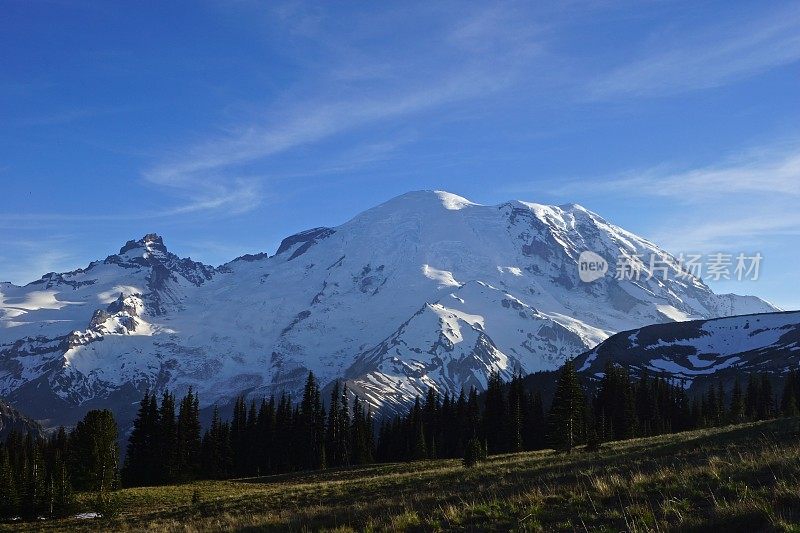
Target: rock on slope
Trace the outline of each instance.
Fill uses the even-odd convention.
[[[463,386],[484,387],[488,373],[496,369],[508,377],[516,368],[526,372],[553,368],[617,332],[656,322],[726,316],[733,313],[775,311],[774,307],[756,298],[714,294],[699,279],[678,276],[678,264],[653,244],[576,205],[556,207],[516,201],[494,206],[478,205],[451,193],[424,191],[405,194],[362,213],[339,227],[312,229],[284,239],[275,255],[247,255],[215,268],[173,255],[156,234],[128,242],[118,253],[74,272],[47,275],[23,287],[0,284],[0,392],[35,416],[68,423],[89,407],[104,405],[131,412],[143,390],[168,387],[180,394],[193,385],[206,405],[243,393],[260,394],[300,389],[306,373],[313,370],[324,384],[343,377],[377,408],[403,405],[432,386],[455,393]],[[586,249],[600,254],[613,265],[620,254],[665,255],[671,276],[621,280],[609,275],[589,284],[579,281],[577,258]]]

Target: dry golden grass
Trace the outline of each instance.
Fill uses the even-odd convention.
[[[65,520],[24,525],[43,530],[163,531],[445,531],[449,530],[588,531],[800,531],[800,419],[787,419],[606,444],[597,455],[579,451],[568,456],[547,451],[496,456],[468,470],[455,459],[386,465],[220,482],[197,482],[184,485],[120,490],[116,496],[121,512],[112,520]],[[200,504],[192,504],[193,492],[199,492]],[[91,498],[85,494],[82,504],[89,510]]]

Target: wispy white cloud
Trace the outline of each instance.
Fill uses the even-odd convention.
[[[592,179],[569,180],[552,188],[551,193],[568,196],[579,193],[592,193],[598,195],[612,195],[622,197],[668,197],[683,203],[695,203],[728,197],[758,194],[780,196],[800,196],[800,142],[790,142],[746,150],[728,158],[722,162],[691,169],[678,170],[665,164],[652,168],[625,171],[622,176],[608,176]]]
[[[705,251],[722,250],[746,246],[760,246],[772,238],[800,235],[800,214],[797,209],[800,196],[800,142],[789,141],[742,151],[717,163],[679,170],[667,164],[652,168],[626,171],[622,176],[599,176],[549,183],[540,181],[512,186],[507,191],[519,194],[545,190],[556,198],[580,198],[582,202],[611,201],[615,205],[655,200],[662,215],[651,214],[652,231],[648,232],[648,237],[671,251]]]
[[[17,124],[24,127],[33,126],[53,126],[72,123],[94,117],[119,112],[122,108],[100,107],[74,107],[76,108],[58,110],[20,119]]]
[[[800,6],[791,2],[785,9],[765,10],[766,15],[753,17],[749,14],[720,22],[693,35],[681,34],[678,38],[661,40],[640,58],[604,73],[587,85],[586,97],[595,101],[623,97],[647,97],[672,95],[694,90],[716,87],[777,67],[800,61]]]
[[[375,27],[393,27],[401,22],[404,12],[387,10],[378,17],[362,16],[350,23],[351,36],[329,29],[325,9],[291,1],[272,10],[276,19],[292,37],[299,37],[321,49],[326,62],[322,69],[316,56],[313,62],[315,77],[306,83],[317,88],[269,105],[265,112],[228,127],[225,132],[166,156],[142,174],[149,183],[162,186],[191,201],[176,212],[235,207],[239,213],[257,207],[264,181],[279,173],[260,163],[290,151],[365,128],[490,95],[523,82],[530,92],[553,83],[566,83],[549,50],[550,40],[567,18],[561,13],[538,17],[514,3],[486,8],[464,9],[437,26],[429,47],[399,51],[394,47],[364,47],[363,42],[375,36]],[[790,6],[755,19],[732,17],[693,35],[683,34],[664,40],[639,59],[590,79],[579,73],[569,83],[584,88],[590,99],[638,96],[656,96],[721,85],[761,71],[800,60],[800,9]],[[742,168],[735,178],[742,188],[789,187],[782,176],[793,171],[769,172],[764,180],[752,169]],[[729,168],[715,174],[707,170],[671,178],[699,190],[719,188],[732,175]],[[606,187],[626,188],[649,182],[650,176],[631,176],[604,183]],[[548,75],[532,81],[535,59],[548,59]],[[262,169],[259,177],[245,167],[256,164]],[[531,24],[531,20],[547,19],[546,25]],[[667,187],[659,187],[661,194],[669,194]],[[789,168],[799,161],[786,161]]]
[[[62,222],[80,223],[85,222],[112,222],[145,221],[212,212],[220,216],[230,216],[247,212],[259,204],[262,198],[258,183],[252,179],[243,178],[234,181],[231,185],[215,183],[206,183],[197,190],[180,191],[181,200],[174,205],[152,209],[126,210],[115,212],[98,210],[92,213],[35,212],[17,213],[0,213],[0,228],[13,229],[36,227],[49,227]]]
[[[51,235],[53,236],[34,239],[6,238],[0,238],[0,250],[14,250],[13,256],[0,253],[0,281],[9,281],[19,284],[27,283],[36,279],[47,272],[62,272],[75,268],[78,258],[74,251],[65,245],[69,241],[69,237],[64,235]]]
[[[551,60],[548,41],[567,17],[561,13],[536,16],[520,4],[513,3],[452,11],[431,25],[433,34],[416,48],[399,50],[396,46],[363,46],[364,41],[375,37],[376,28],[390,28],[407,21],[408,13],[403,10],[386,10],[359,16],[349,24],[350,32],[342,32],[338,25],[331,26],[325,8],[296,1],[274,6],[272,23],[319,50],[310,60],[308,78],[284,96],[200,142],[171,150],[142,172],[145,182],[171,194],[177,204],[154,213],[116,214],[113,218],[167,216],[204,212],[245,213],[260,205],[266,182],[276,176],[319,174],[371,163],[376,158],[368,154],[345,163],[321,164],[318,170],[285,171],[263,163],[288,152],[361,129],[435,111],[485,97],[524,82],[530,92],[543,84],[565,82],[551,69],[533,83],[531,76],[537,59]],[[742,76],[800,59],[800,10],[792,8],[752,21],[737,20],[689,38],[690,45],[671,46],[667,43],[638,60],[608,72],[595,81],[579,77],[570,81],[587,89],[592,98],[638,95],[651,96],[722,84]],[[674,179],[712,188],[715,180],[707,171],[703,176],[684,175]],[[647,175],[606,182],[606,187],[629,187],[648,179]],[[77,111],[43,119],[58,121],[79,119],[83,112]],[[757,176],[740,176],[754,187],[763,186]],[[435,8],[424,8],[432,20],[437,16]],[[379,139],[373,143],[376,147],[393,142]]]
[[[142,173],[146,181],[192,199],[182,210],[193,210],[237,207],[241,213],[258,205],[259,184],[277,172],[263,171],[261,177],[241,178],[243,167],[364,127],[385,123],[467,100],[481,98],[509,86],[531,58],[539,52],[531,25],[521,23],[500,8],[462,15],[440,29],[448,51],[433,60],[422,52],[418,57],[400,56],[395,48],[370,55],[359,50],[356,54],[354,44],[320,30],[319,13],[304,18],[291,9],[291,16],[281,13],[307,38],[314,39],[333,56],[330,67],[321,73],[315,83],[322,86],[332,80],[344,87],[271,105],[260,120],[248,119],[241,124],[228,127],[226,132],[172,154]],[[364,152],[345,164],[344,169],[374,161],[377,153],[387,153],[392,141],[369,142],[371,154]],[[361,86],[367,79],[369,87]]]
[[[692,251],[713,252],[728,250],[745,251],[758,251],[767,244],[768,238],[800,237],[800,214],[787,207],[775,209],[749,209],[743,208],[734,212],[712,210],[713,216],[706,212],[700,217],[681,216],[665,223],[650,236],[654,241],[669,250],[688,252]]]
[[[421,110],[457,96],[461,82],[451,81],[438,86],[414,91],[404,94],[365,101],[326,102],[291,113],[284,123],[267,126],[247,125],[231,133],[190,148],[183,154],[146,171],[144,177],[150,183],[167,188],[177,194],[190,197],[191,201],[174,212],[178,213],[206,209],[233,209],[244,212],[259,205],[260,178],[243,179],[237,176],[242,172],[237,167],[281,154],[295,148],[320,141],[350,129]]]
[[[279,154],[294,148],[322,140],[331,136],[360,126],[409,114],[444,103],[481,94],[492,87],[493,82],[482,78],[479,73],[468,73],[440,80],[428,86],[371,99],[320,103],[303,109],[297,109],[285,123],[271,126],[248,125],[227,136],[214,139],[191,149],[174,161],[154,167],[145,173],[145,177],[151,182],[162,185],[181,186],[194,184],[196,179],[203,174]]]

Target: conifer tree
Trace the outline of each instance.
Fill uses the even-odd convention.
[[[437,457],[450,457],[451,450],[455,447],[454,441],[457,434],[457,423],[449,391],[445,391],[445,393],[440,404],[436,415],[437,419],[437,435],[435,436]]]
[[[46,505],[46,476],[44,460],[42,456],[39,444],[33,437],[31,433],[27,433],[25,444],[26,467],[24,474],[21,511],[23,515],[28,518],[34,518],[44,513]]]
[[[195,479],[199,476],[200,462],[201,436],[201,427],[199,419],[199,400],[191,386],[180,404],[177,422],[176,467],[178,480],[185,481]]]
[[[419,397],[416,397],[415,402],[410,417],[410,425],[413,433],[412,459],[417,460],[423,460],[428,458],[427,445],[425,435],[422,411]]]
[[[690,418],[691,422],[690,423],[691,427],[696,428],[702,427],[703,422],[701,403],[697,398],[694,398],[691,403]]]
[[[469,438],[476,437],[480,437],[479,431],[481,419],[481,414],[476,387],[471,387],[467,402],[467,411],[466,415],[467,429],[466,437]]]
[[[247,433],[247,409],[244,397],[240,396],[235,399],[233,414],[230,424],[230,445],[232,449],[233,459],[233,468],[236,475],[246,475],[247,443],[246,435]]]
[[[800,371],[794,370],[787,376],[781,398],[781,411],[784,416],[791,417],[800,415]]]
[[[367,456],[367,462],[370,463],[374,462],[375,458],[375,422],[373,416],[371,407],[368,405],[365,413],[364,420],[365,431],[367,438],[366,448]]]
[[[526,407],[525,394],[522,384],[522,377],[521,373],[515,373],[508,388],[508,418],[506,423],[507,435],[506,439],[507,447],[507,451],[514,452],[518,452],[524,450],[523,437],[523,425]]]
[[[159,472],[158,481],[162,483],[171,483],[177,479],[177,447],[178,443],[177,426],[175,411],[175,403],[174,396],[167,391],[163,391],[161,403],[159,410],[157,429],[157,455],[159,467]]]
[[[745,404],[740,381],[738,375],[734,382],[731,397],[729,412],[729,422],[736,424],[742,422],[745,416]]]
[[[756,420],[759,414],[760,392],[760,382],[753,373],[748,376],[748,382],[745,395],[745,406],[747,419]]]
[[[287,395],[283,394],[280,399],[276,410],[274,440],[272,449],[273,453],[273,461],[274,471],[281,472],[289,471],[292,467],[293,462],[292,455],[296,451],[293,446],[293,435],[296,424],[296,418],[294,410],[292,408],[291,398]]]
[[[340,410],[341,392],[338,380],[334,382],[331,394],[326,431],[325,439],[327,450],[326,456],[329,463],[334,466],[338,466],[342,463],[340,461],[339,442],[339,432],[341,425],[339,418],[341,413]]]
[[[70,434],[69,441],[69,467],[73,475],[73,482],[76,488],[83,490],[106,492],[116,488],[119,453],[117,442],[118,438],[118,432],[117,425],[112,412],[108,410],[92,410],[79,422]]]
[[[722,383],[718,382],[717,386],[716,409],[718,413],[717,420],[717,425],[723,425],[728,419],[728,414],[725,407],[726,403],[726,398],[724,389]]]
[[[507,408],[502,388],[503,387],[502,380],[498,371],[494,370],[490,373],[487,383],[487,389],[485,395],[485,403],[482,423],[484,436],[487,442],[488,450],[489,455],[507,451],[507,434],[506,430],[507,416]]]
[[[74,503],[74,495],[67,466],[59,450],[55,455],[53,466],[49,476],[50,507],[49,514],[56,517],[63,517],[68,515],[72,510]]]
[[[528,395],[528,400],[529,405],[524,414],[523,437],[524,449],[531,450],[543,449],[546,444],[545,440],[546,428],[545,417],[541,392],[537,391]]]
[[[156,442],[157,409],[155,403],[155,397],[150,395],[149,391],[146,391],[141,401],[137,415],[133,422],[133,427],[129,438],[122,476],[124,483],[129,486],[145,485],[154,483],[158,468],[156,462],[158,448]]]
[[[706,425],[710,426],[714,426],[718,425],[720,417],[717,393],[713,385],[708,388],[704,402],[704,413],[706,420]]]
[[[18,504],[16,485],[12,468],[9,451],[7,446],[0,444],[0,519],[6,519],[11,518],[17,514]]]
[[[215,405],[213,411],[211,425],[204,435],[201,447],[201,460],[202,470],[205,477],[211,479],[223,479],[231,475],[232,455],[230,440],[229,426],[221,420],[218,407]]]
[[[315,467],[319,469],[323,469],[327,468],[326,433],[326,426],[327,414],[322,401],[322,392],[318,385],[315,392],[314,403],[313,434],[314,434]],[[372,437],[372,431],[369,432],[370,440]]]
[[[432,459],[436,458],[436,450],[435,442],[440,429],[440,412],[439,395],[434,387],[429,386],[422,414],[422,422],[426,429],[426,444],[427,456]]]
[[[370,423],[364,410],[363,405],[358,396],[355,394],[353,402],[353,411],[351,427],[351,460],[354,465],[368,464],[372,459],[371,451],[369,448],[369,440],[368,433],[371,432]]]
[[[251,399],[250,405],[247,411],[245,434],[244,438],[246,442],[243,448],[244,457],[243,460],[245,464],[244,471],[246,475],[258,475],[260,472],[257,456],[258,411],[255,399]]]
[[[771,418],[774,414],[775,399],[773,395],[772,384],[769,378],[765,373],[761,377],[760,389],[758,407],[758,419],[766,419]]]
[[[597,428],[598,438],[602,440],[620,440],[633,437],[635,432],[636,416],[633,388],[628,372],[623,368],[610,362],[606,367],[594,403],[594,415],[596,423],[601,426]],[[650,428],[652,424],[651,416],[655,402],[651,398],[649,387],[649,382],[645,376],[639,385],[640,389],[638,396],[641,404],[640,413],[644,414],[646,427]]]
[[[325,427],[319,422],[323,416],[319,388],[313,373],[309,371],[300,405],[298,435],[298,446],[301,451],[303,468],[320,468],[321,449],[324,439],[322,435]]]
[[[259,464],[261,472],[266,473],[273,471],[273,460],[272,462],[275,426],[276,422],[275,415],[275,403],[274,396],[271,396],[269,400],[262,400],[258,416],[258,426],[257,447],[259,458]]]
[[[572,360],[567,360],[560,370],[553,401],[548,417],[549,435],[550,442],[554,449],[571,453],[573,447],[581,443],[584,435],[585,398]]]
[[[350,428],[351,422],[349,408],[348,388],[346,382],[343,388],[339,404],[338,429],[337,442],[336,446],[338,455],[338,464],[341,466],[350,466]]]
[[[454,407],[454,418],[453,420],[454,428],[452,437],[454,442],[452,452],[453,456],[457,457],[463,454],[468,440],[473,437],[472,429],[469,424],[467,408],[467,401],[464,388],[462,388],[456,401]]]
[[[229,477],[234,475],[234,454],[231,442],[231,426],[229,422],[221,422],[219,429],[218,445],[219,449],[220,465],[224,477]]]

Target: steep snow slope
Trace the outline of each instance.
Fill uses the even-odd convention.
[[[377,407],[402,405],[431,386],[456,392],[463,386],[483,386],[491,369],[506,373],[556,368],[565,358],[581,353],[617,331],[683,318],[711,318],[741,312],[774,311],[772,306],[756,298],[713,294],[701,281],[689,276],[679,280],[676,260],[666,256],[670,279],[618,280],[609,275],[589,284],[579,280],[576,260],[582,251],[593,250],[613,264],[620,254],[665,255],[655,245],[609,223],[578,205],[558,207],[519,202],[484,207],[450,193],[424,191],[405,194],[367,211],[337,228],[315,228],[284,239],[275,255],[247,255],[215,269],[171,254],[155,234],[126,244],[118,254],[69,274],[49,274],[26,287],[0,284],[0,392],[39,418],[63,419],[74,406],[110,405],[129,410],[144,389],[169,387],[181,393],[190,385],[199,390],[204,405],[244,392],[256,394],[299,390],[306,373],[312,369],[324,384],[343,377]]]

